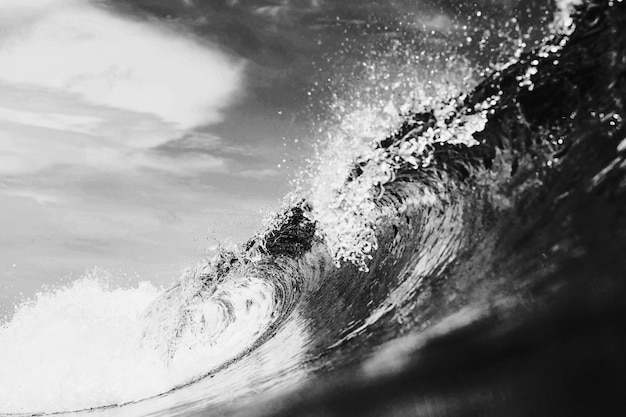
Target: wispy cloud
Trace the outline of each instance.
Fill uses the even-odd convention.
[[[244,170],[238,173],[241,177],[255,179],[265,179],[279,176],[282,173],[277,169],[260,169],[258,170]]]

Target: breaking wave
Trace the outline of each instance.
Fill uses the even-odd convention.
[[[562,2],[558,25],[533,52],[521,52],[482,81],[470,62],[458,57],[447,59],[427,78],[415,60],[382,70],[380,59],[370,62],[359,80],[363,88],[333,102],[337,122],[325,125],[325,140],[310,175],[263,230],[239,248],[225,249],[186,272],[176,284],[163,292],[146,283],[132,289],[110,289],[95,276],[39,296],[17,310],[15,317],[0,329],[1,413],[59,412],[108,406],[106,413],[124,415],[211,413],[256,415],[339,415],[347,413],[335,391],[344,393],[345,402],[361,391],[371,397],[350,403],[357,415],[376,415],[383,403],[390,415],[403,415],[411,403],[406,395],[429,395],[419,377],[431,376],[433,388],[442,380],[429,366],[437,365],[445,375],[451,362],[467,372],[471,371],[455,343],[472,350],[475,361],[486,360],[481,342],[497,340],[517,341],[516,325],[543,326],[543,317],[603,317],[624,309],[619,300],[625,289],[618,279],[626,268],[618,252],[626,243],[624,178],[626,143],[622,121],[626,64],[624,27],[626,8],[616,2]],[[506,404],[518,381],[512,377],[499,382],[507,394],[489,400]],[[457,395],[454,405],[462,408],[475,401]],[[541,341],[546,343],[564,327],[556,326]],[[384,75],[386,91],[373,90]],[[479,335],[478,341],[460,335]]]

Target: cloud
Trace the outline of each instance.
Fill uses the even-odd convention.
[[[240,96],[243,84],[243,64],[232,59],[212,45],[159,24],[128,19],[83,1],[63,0],[1,0],[0,5],[0,108],[0,173],[17,175],[59,164],[87,165],[99,168],[168,167],[168,158],[149,150],[179,137],[196,127],[218,122],[222,119],[222,112]],[[196,166],[221,167],[224,161],[209,161],[204,157]]]
[[[238,175],[245,178],[258,179],[265,179],[270,178],[277,177],[282,174],[279,170],[275,169],[260,169],[256,170],[245,170],[241,171]]]
[[[62,203],[62,200],[59,196],[50,194],[46,192],[39,192],[35,190],[27,189],[13,189],[3,192],[8,196],[12,196],[25,198],[33,200],[37,203],[41,205],[47,205],[51,204],[58,205]]]
[[[226,56],[191,38],[153,24],[129,20],[82,3],[64,7],[41,16],[25,28],[15,28],[3,34],[0,46],[0,79],[6,83],[34,85],[78,94],[90,103],[157,115],[166,121],[188,128],[203,123],[219,120],[219,111],[231,102],[240,85],[241,71],[240,65],[229,60]]]
[[[153,147],[180,135],[180,130],[170,123],[165,123],[156,116],[143,113],[134,113],[111,108],[104,108],[66,99],[59,93],[48,94],[41,92],[28,102],[29,92],[0,84],[0,92],[12,94],[0,95],[0,175],[7,176],[33,173],[58,166],[83,166],[102,171],[131,171],[145,167],[172,171],[174,165],[192,167],[193,155],[188,165],[182,165],[170,157],[155,152]],[[205,166],[207,170],[220,164],[213,163]],[[46,102],[51,98],[55,99],[50,103]]]

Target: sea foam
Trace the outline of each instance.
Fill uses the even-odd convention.
[[[169,358],[163,356],[172,335],[164,332],[165,340],[146,340],[146,331],[159,325],[153,321],[181,315],[180,306],[165,305],[157,316],[146,313],[164,291],[145,281],[131,288],[113,288],[103,272],[95,272],[64,287],[40,292],[35,298],[18,307],[13,318],[0,327],[0,413],[31,413],[68,411],[128,403],[161,394],[204,375],[212,369],[232,359],[245,350],[265,329],[273,307],[271,294],[266,293],[267,288],[256,281],[233,283],[216,293],[216,298],[209,297],[187,305],[185,312],[209,326],[196,335],[188,325],[177,344],[176,354]]]

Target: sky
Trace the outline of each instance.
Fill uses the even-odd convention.
[[[460,27],[469,24],[486,31],[481,25],[515,15],[527,17],[545,0],[483,0],[472,3],[441,0],[91,0],[0,0],[0,249],[0,313],[22,296],[30,296],[44,284],[58,284],[97,266],[117,276],[143,279],[166,285],[173,282],[185,267],[193,266],[217,241],[242,243],[260,228],[264,213],[277,209],[293,178],[311,154],[317,125],[327,116],[329,88],[320,88],[319,81],[349,77],[365,54],[391,39],[409,36],[439,45],[464,39]],[[469,53],[477,63],[485,57]]]

